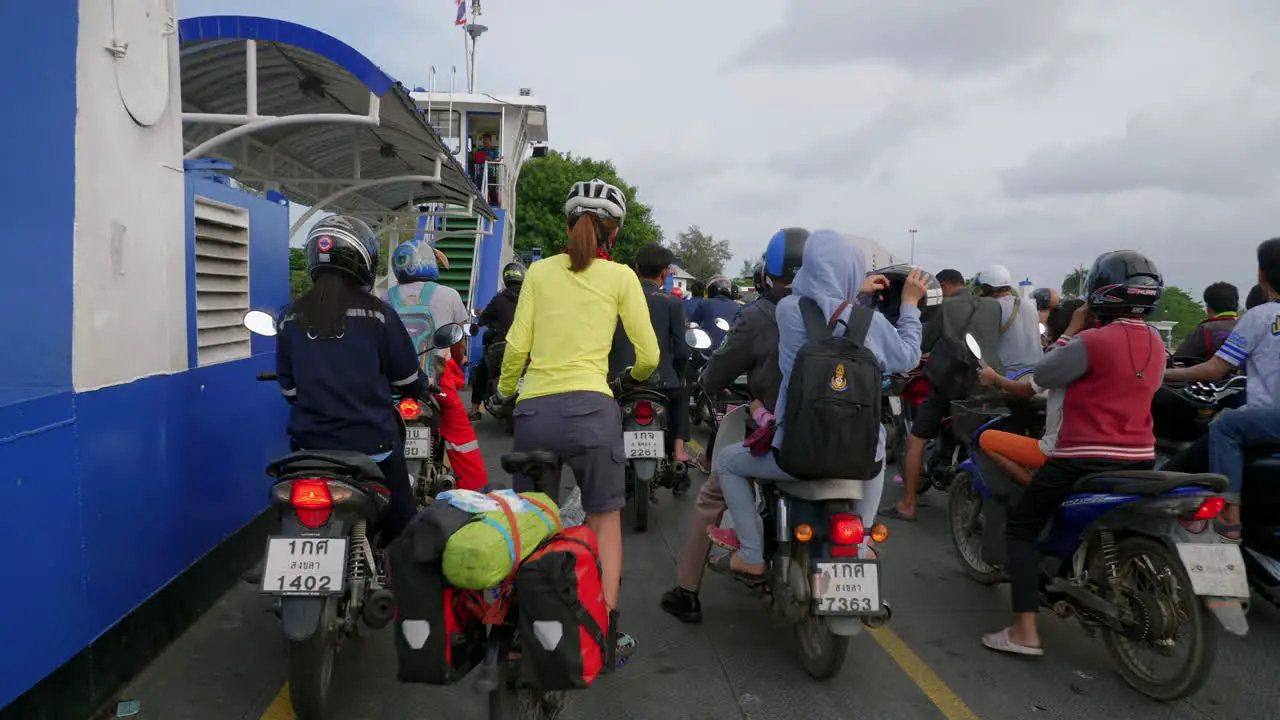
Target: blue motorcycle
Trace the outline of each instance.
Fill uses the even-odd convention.
[[[1169,702],[1195,693],[1209,675],[1216,652],[1217,630],[1208,620],[1211,614],[1230,634],[1247,635],[1246,606],[1250,591],[1239,546],[1218,540],[1209,523],[1223,508],[1226,479],[1220,475],[1143,471],[1126,471],[1083,476],[1040,538],[1043,560],[1041,603],[1062,618],[1075,617],[1091,638],[1101,632],[1104,646],[1127,684],[1151,698]],[[1034,430],[1035,411],[1014,412],[1004,405],[981,399],[953,403],[953,430],[968,443],[970,453],[951,488],[948,515],[951,534],[964,571],[980,583],[991,585],[1005,580],[1006,545],[1003,529],[1008,511],[1018,500],[1023,489],[979,448],[979,436],[989,429]],[[1166,672],[1156,668],[1161,660],[1173,660]]]

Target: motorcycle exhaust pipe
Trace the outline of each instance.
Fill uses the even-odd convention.
[[[366,625],[372,629],[380,629],[384,627],[393,619],[395,612],[395,606],[394,597],[388,589],[379,589],[371,594],[366,601],[362,611],[362,618]]]
[[[672,475],[678,477],[687,475],[688,471],[688,465],[683,461],[677,461],[679,460],[671,462],[670,467],[670,471]]]
[[[877,629],[886,626],[892,618],[892,607],[887,601],[883,603],[883,610],[880,614],[869,616],[864,616],[862,620],[863,624],[869,629]]]

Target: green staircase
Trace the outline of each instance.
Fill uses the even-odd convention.
[[[452,214],[445,214],[438,219],[443,235],[436,240],[436,247],[445,254],[449,261],[450,270],[440,269],[440,283],[457,291],[466,305],[470,307],[471,282],[476,244],[475,234],[478,218]],[[459,233],[452,236],[448,233]]]

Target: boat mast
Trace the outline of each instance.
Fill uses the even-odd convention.
[[[471,5],[472,22],[464,26],[464,48],[466,49],[468,94],[473,94],[475,90],[475,54],[478,37],[489,28],[475,22],[476,18],[481,15],[481,0],[472,0]]]

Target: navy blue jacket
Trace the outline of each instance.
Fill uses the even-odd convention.
[[[657,284],[647,280],[642,283],[652,323],[660,350],[659,366],[655,373],[661,380],[661,388],[677,389],[683,386],[684,367],[689,358],[690,350],[685,338],[686,325],[683,302],[666,294]],[[619,321],[609,357],[609,377],[615,377],[624,369],[635,364],[634,347]]]
[[[705,299],[696,305],[689,318],[689,322],[695,322],[709,334],[713,347],[719,347],[727,332],[715,326],[714,320],[718,318],[724,319],[730,327],[743,306],[731,299],[723,296],[718,296],[714,298]]]
[[[427,391],[413,343],[398,314],[382,301],[375,299],[377,310],[350,309],[341,338],[312,339],[293,313],[293,304],[286,308],[277,336],[277,370],[279,386],[292,405],[288,429],[295,449],[356,451],[374,456],[392,450],[400,437],[392,393],[419,397]]]

